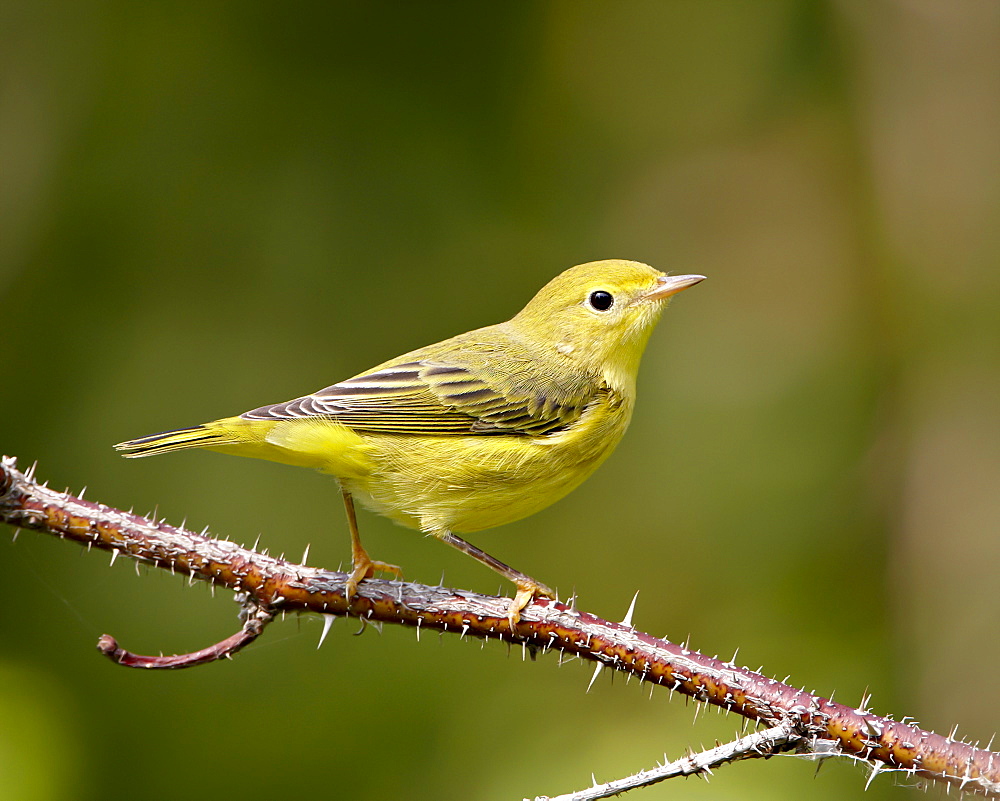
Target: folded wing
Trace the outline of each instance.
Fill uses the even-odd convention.
[[[579,417],[592,395],[575,387],[559,387],[550,380],[518,380],[505,375],[501,383],[482,377],[492,372],[437,360],[416,360],[382,367],[294,400],[258,408],[243,414],[242,418],[253,420],[287,420],[301,418],[329,418],[360,432],[409,435],[433,435],[506,434],[543,435],[563,429]]]

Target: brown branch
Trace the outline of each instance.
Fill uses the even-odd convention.
[[[224,658],[229,658],[236,652],[255,640],[263,632],[264,628],[274,617],[272,612],[251,599],[244,599],[244,624],[241,630],[220,642],[198,651],[186,654],[166,656],[150,656],[138,655],[120,647],[113,636],[105,634],[100,637],[97,644],[98,650],[114,662],[127,667],[154,669],[172,669],[196,666]]]
[[[226,587],[244,596],[245,622],[242,631],[208,649],[176,657],[139,657],[118,648],[112,637],[101,637],[101,650],[123,665],[155,668],[191,666],[227,656],[254,639],[278,611],[298,611],[359,618],[514,642],[530,649],[576,655],[773,727],[787,722],[802,748],[823,756],[844,755],[864,760],[877,769],[897,770],[1000,799],[1000,754],[817,696],[736,665],[711,658],[634,629],[629,623],[613,623],[552,600],[541,599],[528,606],[512,628],[507,616],[508,599],[459,590],[395,581],[366,579],[349,602],[344,591],[347,574],[298,565],[221,540],[51,490],[34,482],[32,471],[17,472],[14,460],[5,457],[0,465],[0,520],[16,527],[37,530]]]

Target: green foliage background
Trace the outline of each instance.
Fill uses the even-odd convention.
[[[311,563],[334,567],[348,556],[345,522],[332,481],[302,470],[198,452],[127,463],[109,448],[118,440],[240,412],[331,384],[399,352],[510,316],[553,274],[580,261],[619,256],[710,278],[673,304],[647,350],[634,426],[614,457],[579,492],[536,517],[472,539],[602,616],[620,617],[638,588],[637,626],[767,670],[850,703],[870,690],[874,709],[985,741],[997,729],[996,674],[1000,609],[995,577],[1000,548],[1000,62],[998,5],[971,0],[559,3],[148,3],[17,1],[0,7],[0,448],[52,481],[111,504],[137,508],[296,556],[311,542]],[[549,656],[530,663],[500,646],[393,630],[354,637],[355,624],[340,622],[318,652],[318,619],[285,620],[233,662],[170,674],[117,670],[92,649],[102,631],[143,652],[195,650],[235,630],[232,599],[120,561],[28,533],[0,542],[5,612],[0,621],[0,782],[5,800],[261,797],[518,799],[616,777],[732,734],[740,721],[712,714],[695,723],[684,701],[604,678],[585,696],[590,670]],[[782,759],[727,768],[711,780],[661,786],[637,798],[861,798],[865,778],[857,767]],[[404,565],[411,579],[494,591],[499,582],[471,560],[368,514],[361,525],[373,556]],[[913,792],[879,776],[864,798],[906,798]]]

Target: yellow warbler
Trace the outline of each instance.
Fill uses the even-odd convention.
[[[629,424],[635,399],[637,370],[650,333],[670,296],[703,280],[701,275],[668,276],[636,261],[606,260],[576,266],[555,277],[510,321],[472,331],[405,354],[344,381],[305,396],[212,422],[120,443],[116,448],[136,457],[195,447],[314,468],[338,477],[346,507],[352,544],[353,569],[346,589],[352,598],[359,582],[379,570],[401,575],[398,567],[369,559],[358,535],[353,499],[397,522],[433,535],[484,563],[514,582],[518,589],[508,614],[513,624],[533,596],[555,596],[549,588],[478,549],[455,534],[482,530],[523,518],[560,499],[587,478],[615,448]]]

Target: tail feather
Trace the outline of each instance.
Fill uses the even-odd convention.
[[[115,449],[124,452],[125,458],[136,458],[190,448],[222,446],[239,442],[239,437],[221,427],[200,425],[160,433],[116,444]]]

